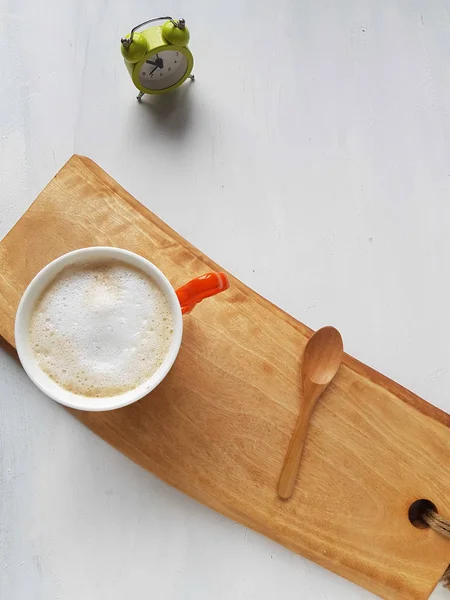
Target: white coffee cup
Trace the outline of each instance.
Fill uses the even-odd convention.
[[[21,362],[30,379],[48,396],[59,403],[71,408],[89,411],[104,411],[123,407],[140,399],[152,391],[165,377],[171,368],[178,354],[182,338],[183,328],[182,314],[190,312],[195,305],[203,299],[225,290],[229,285],[226,275],[222,273],[209,273],[193,280],[176,291],[162,272],[148,260],[134,253],[122,249],[110,247],[92,247],[73,251],[58,258],[42,269],[29,284],[19,304],[15,322],[15,338],[16,348]],[[171,343],[163,362],[151,377],[133,389],[118,395],[104,398],[92,398],[76,394],[62,387],[52,379],[41,369],[31,346],[29,332],[31,318],[35,305],[47,287],[63,269],[72,265],[100,261],[119,260],[147,274],[160,288],[167,298],[173,321],[173,333]]]

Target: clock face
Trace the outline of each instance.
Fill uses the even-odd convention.
[[[142,86],[148,89],[156,90],[160,90],[168,88],[174,85],[183,78],[188,67],[187,59],[185,55],[175,50],[164,50],[146,58],[140,68],[139,80]]]

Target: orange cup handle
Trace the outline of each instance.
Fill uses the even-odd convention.
[[[195,306],[197,304],[206,298],[213,296],[229,288],[229,281],[227,275],[222,273],[208,273],[194,279],[183,286],[176,291],[177,296],[181,306],[182,314],[189,314]]]

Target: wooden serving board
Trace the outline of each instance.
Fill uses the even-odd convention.
[[[300,475],[291,501],[281,502],[275,489],[301,401],[300,366],[302,351],[312,331],[231,277],[231,290],[198,306],[186,320],[181,352],[169,376],[151,395],[128,407],[107,413],[73,413],[88,427],[140,465],[192,497],[387,599],[427,599],[450,562],[450,542],[431,530],[414,528],[407,518],[410,503],[424,497],[434,502],[441,514],[450,518],[450,417],[392,381],[349,356],[313,416]],[[13,324],[18,301],[30,280],[49,261],[68,251],[92,245],[119,246],[143,255],[164,271],[175,287],[206,271],[220,268],[135,200],[92,161],[74,155],[0,244],[0,333],[9,344],[14,345]]]

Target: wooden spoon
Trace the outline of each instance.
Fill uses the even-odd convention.
[[[295,484],[300,465],[310,419],[317,402],[335,376],[341,364],[343,355],[343,343],[339,331],[333,327],[327,326],[315,332],[308,342],[305,349],[302,366],[303,400],[300,410],[300,414],[290,443],[278,484],[278,496],[282,499],[287,499],[291,497]]]

